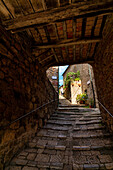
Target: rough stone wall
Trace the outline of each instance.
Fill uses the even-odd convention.
[[[85,90],[87,90],[88,98],[89,101],[94,98],[93,95],[93,91],[91,83],[89,71],[89,67],[90,67],[92,80],[93,84],[93,86],[95,94],[96,103],[96,107],[98,107],[97,94],[95,83],[95,80],[92,66],[88,64],[79,64],[75,66],[78,68],[76,69],[80,71],[80,76],[82,88],[82,93],[85,93]],[[86,83],[89,82],[89,84]]]
[[[98,98],[101,103],[106,107],[109,112],[113,115],[113,15],[111,15],[111,16],[107,18],[107,21],[105,27],[103,31],[103,40],[100,42],[96,51],[95,58],[95,63],[93,66],[95,78],[97,90]],[[109,130],[113,132],[113,118],[100,106],[101,113],[103,118],[103,122],[105,122],[106,123]]]
[[[47,76],[52,84],[56,91],[57,93],[58,91],[58,66],[54,67],[50,67],[46,72]]]
[[[19,34],[13,35],[7,32],[0,25],[0,169],[3,169],[3,164],[9,162],[14,154],[19,150],[26,145],[28,140],[36,133],[38,128],[40,128],[45,124],[47,120],[57,107],[57,102],[54,102],[53,105],[51,103],[37,111],[9,126],[3,129],[3,126],[7,126],[10,122],[46,103],[57,98],[57,95],[53,87],[48,79],[44,70],[41,70],[40,65],[35,61],[33,56],[31,56],[30,49],[30,44],[26,43]]]

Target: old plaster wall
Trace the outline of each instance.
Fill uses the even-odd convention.
[[[97,93],[99,101],[107,108],[109,112],[113,115],[113,15],[111,15],[111,16],[107,18],[107,21],[105,27],[103,31],[103,40],[99,43],[95,56],[95,63],[93,66],[95,78],[97,90]],[[105,122],[106,123],[109,130],[113,132],[113,119],[100,105],[101,113],[103,118],[103,122]]]
[[[57,107],[57,102],[54,102],[53,105],[51,103],[39,110],[38,110],[25,118],[20,120],[13,124],[8,127],[3,128],[3,126],[6,126],[12,121],[46,103],[57,98],[57,95],[52,85],[46,75],[46,72],[40,68],[40,65],[36,62],[31,54],[30,48],[30,44],[18,34],[12,35],[4,30],[2,26],[0,26],[0,169],[3,169],[3,164],[9,162],[14,154],[19,150],[26,145],[28,140],[37,132],[38,128],[40,128],[45,124],[47,120]]]

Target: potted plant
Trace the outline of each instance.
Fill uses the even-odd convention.
[[[85,104],[86,100],[87,102],[88,97],[86,93],[82,93],[84,94],[78,94],[76,98],[78,104],[78,102],[81,104]]]

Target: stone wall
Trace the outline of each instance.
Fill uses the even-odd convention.
[[[77,64],[76,66],[77,70],[81,71],[80,72],[81,86],[82,84],[81,88],[82,86],[82,93],[86,93],[85,92],[87,89],[88,100],[89,100],[88,102],[89,104],[91,99],[94,100],[93,91],[91,83],[91,79],[93,79],[92,80],[94,91],[96,103],[96,107],[98,107],[97,94],[96,86],[95,83],[95,79],[92,66],[88,64]],[[91,74],[91,78],[90,77],[89,69],[90,67]]]
[[[93,65],[95,78],[97,90],[98,98],[101,103],[106,107],[109,112],[113,115],[113,15],[109,17],[108,16],[107,21],[105,27],[103,31],[103,40],[99,43],[95,56],[95,64]],[[105,122],[106,123],[109,130],[113,132],[113,119],[100,105],[101,113],[103,118],[103,122]]]
[[[57,93],[58,91],[58,66],[54,67],[50,67],[46,72],[47,76],[52,84],[56,91]]]
[[[57,94],[54,89],[52,85],[46,75],[46,72],[40,68],[40,65],[34,60],[34,56],[31,55],[30,48],[30,43],[24,39],[22,39],[22,35],[17,34],[13,35],[7,32],[0,25],[0,169],[3,169],[3,164],[9,162],[14,154],[19,150],[26,145],[28,140],[37,132],[38,128],[40,128],[45,124],[47,120],[57,107],[57,101],[52,104],[51,103],[40,109],[34,112],[28,116],[7,127],[3,128],[3,127],[8,125],[12,121],[46,103],[52,100],[57,99]]]

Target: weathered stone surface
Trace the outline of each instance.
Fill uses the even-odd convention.
[[[49,155],[45,154],[38,154],[35,160],[35,161],[42,162],[49,162]]]
[[[24,166],[23,169],[24,170],[37,170],[37,168],[33,167]]]
[[[60,163],[62,161],[61,157],[57,155],[51,155],[50,162],[52,162],[57,163],[55,162]]]
[[[34,62],[34,57],[31,53],[31,43],[30,43],[20,35],[16,35],[8,33],[1,25],[0,28],[2,34],[0,46],[0,52],[3,56],[1,57],[0,64],[0,127],[9,124],[9,123],[33,110],[33,109],[42,105],[54,99],[57,99],[57,94],[55,90],[52,86],[46,75],[45,70],[41,69],[38,62]],[[47,114],[52,114],[57,107],[57,101],[55,101],[53,106],[52,104],[47,106],[45,112],[45,107],[41,108],[41,110],[37,110],[37,112],[33,112],[32,114],[13,124],[11,126],[0,131],[0,145],[2,145],[0,152],[2,152],[2,155],[6,155],[1,159],[5,159],[2,162],[3,164],[8,162],[16,153],[26,145],[29,140],[34,136],[37,131],[38,127],[43,127],[43,120],[38,121],[43,113],[43,119],[47,119]],[[34,147],[33,143],[30,147]],[[12,148],[12,152],[10,151],[10,147]],[[5,151],[4,146],[6,149]]]
[[[65,150],[66,148],[66,146],[55,146],[55,149],[58,150]]]
[[[19,159],[15,159],[11,162],[14,163],[17,165],[26,165],[28,161],[29,160]]]
[[[41,170],[48,169],[57,169],[70,170],[97,169],[105,169],[106,165],[108,169],[112,167],[112,162],[113,162],[110,155],[113,152],[109,150],[112,145],[112,141],[109,136],[101,138],[92,138],[90,134],[94,134],[98,136],[98,133],[106,134],[106,133],[105,129],[98,130],[96,129],[91,130],[87,130],[87,132],[80,127],[78,131],[73,131],[76,125],[76,122],[74,123],[72,127],[68,126],[68,131],[64,131],[58,130],[56,131],[45,128],[49,125],[45,125],[43,129],[39,131],[37,135],[31,140],[25,149],[17,155],[13,161],[11,161],[11,167],[16,165],[16,160],[20,159],[23,160],[22,162],[18,160],[19,164],[17,166],[21,166],[25,168],[29,167],[32,168],[43,169]],[[87,114],[84,109],[83,113],[80,117],[76,118],[78,122],[81,116],[83,120]],[[81,137],[82,138],[73,139],[74,134],[78,135],[78,133]],[[90,138],[84,138],[82,137],[88,133],[89,137]],[[67,137],[65,138],[58,138],[58,135],[65,136]],[[93,110],[90,116],[92,117],[91,115],[97,111]],[[88,129],[89,125],[85,125],[85,129]],[[64,116],[68,119],[68,114]],[[63,122],[68,121],[66,120],[62,120]],[[94,122],[91,126],[89,127],[94,126]],[[54,117],[54,113],[53,116],[51,117]],[[106,155],[104,153],[105,151]]]
[[[108,163],[106,164],[105,165],[106,169],[113,169],[113,163]]]
[[[29,153],[27,157],[28,160],[34,160],[36,156],[36,153]]]
[[[85,164],[84,167],[84,169],[87,169],[85,170],[89,169],[93,169],[98,170],[99,169],[99,165],[97,164],[90,164],[92,165]]]
[[[100,162],[103,163],[108,163],[112,162],[112,157],[111,159],[110,155],[99,155]]]

